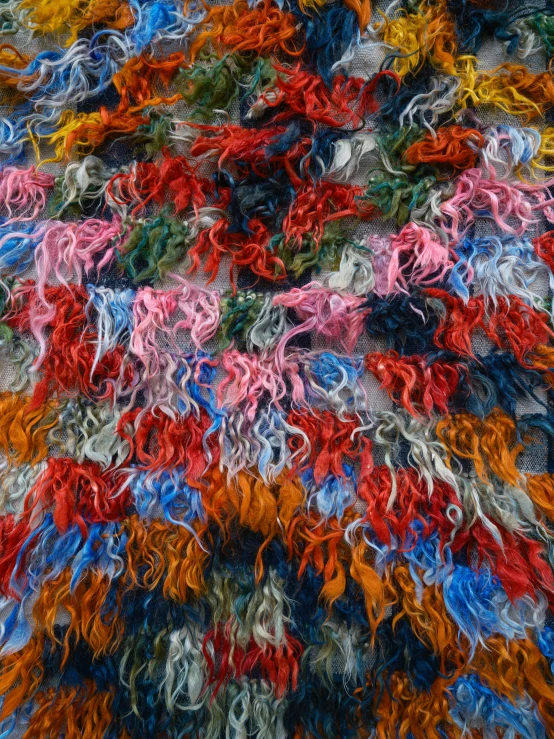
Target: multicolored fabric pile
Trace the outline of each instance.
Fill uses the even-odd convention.
[[[31,739],[517,739],[554,737],[554,329],[553,325],[554,251],[554,2],[508,4],[491,0],[408,0],[371,8],[368,0],[236,0],[226,5],[182,0],[2,0],[0,175],[0,737]],[[492,49],[500,64],[486,67]]]

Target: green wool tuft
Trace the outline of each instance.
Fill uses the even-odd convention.
[[[153,219],[142,219],[134,224],[127,239],[120,247],[119,262],[127,274],[135,283],[152,282],[162,278],[180,261],[185,258],[191,243],[189,228],[185,222],[161,214]]]

